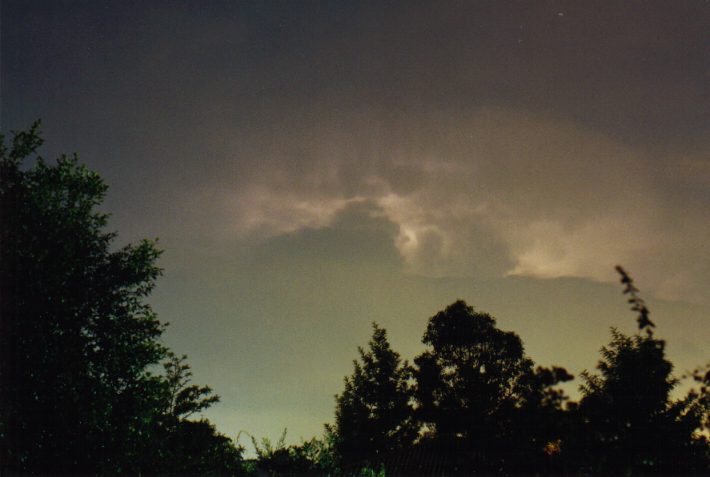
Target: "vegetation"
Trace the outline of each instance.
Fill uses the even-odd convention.
[[[192,384],[190,365],[159,342],[165,328],[145,301],[161,272],[157,265],[160,253],[153,240],[115,248],[116,233],[106,231],[108,216],[95,211],[107,189],[100,177],[67,156],[50,165],[39,157],[33,165],[23,163],[41,144],[37,123],[28,131],[14,134],[8,146],[0,139],[0,474],[293,475],[349,475],[353,476],[483,474],[585,475],[710,474],[710,363],[688,374],[696,386],[677,400],[670,395],[679,383],[646,306],[627,271],[617,268],[632,310],[638,314],[639,332],[629,337],[612,328],[611,342],[602,348],[596,373],[582,372],[581,400],[573,404],[557,385],[573,378],[563,367],[536,367],[516,333],[499,329],[494,318],[458,300],[430,318],[423,337],[424,348],[411,365],[389,346],[386,330],[376,324],[367,349],[359,348],[352,375],[344,379],[344,390],[336,397],[335,424],[326,426],[324,437],[287,447],[284,435],[276,442],[252,439],[257,459],[243,460],[243,448],[217,431],[209,421],[194,416],[220,400],[209,387]],[[162,362],[162,374],[149,371]]]
[[[251,440],[257,455],[256,461],[248,463],[247,473],[255,473],[260,470],[271,476],[306,475],[335,475],[340,471],[336,461],[336,457],[332,433],[327,431],[323,439],[313,438],[308,441],[302,441],[300,445],[286,446],[285,441],[287,430],[285,428],[279,439],[274,444],[269,438],[262,438],[259,443],[252,435]]]
[[[95,211],[108,189],[99,176],[78,163],[77,157],[62,157],[53,165],[39,157],[34,164],[22,164],[42,144],[36,123],[28,132],[15,133],[8,148],[0,137],[0,273],[0,466],[3,473],[58,474],[134,474],[149,470],[155,473],[165,472],[222,469],[223,463],[214,461],[212,455],[229,456],[231,464],[239,460],[240,450],[215,432],[210,423],[186,421],[188,415],[213,403],[216,399],[203,397],[210,389],[187,386],[189,367],[169,353],[159,340],[164,328],[145,301],[161,272],[156,263],[160,253],[154,241],[146,241],[116,249],[113,244],[117,234],[105,231],[108,216]],[[153,375],[149,368],[167,357],[167,375]],[[174,459],[188,445],[191,451],[183,468]]]
[[[672,375],[672,364],[665,358],[665,342],[654,337],[653,329],[655,325],[648,319],[649,312],[629,276],[621,267],[617,267],[633,310],[638,312],[639,335],[627,336],[612,328],[612,342],[601,350],[602,357],[597,366],[600,374],[583,373],[582,398],[579,405],[577,431],[570,440],[571,454],[575,456],[575,461],[585,472],[603,474],[700,473],[708,470],[708,446],[705,438],[695,434],[708,415],[707,388],[698,393],[692,392],[680,400],[672,400],[670,394],[679,382]]]
[[[402,363],[400,355],[392,350],[386,336],[386,330],[373,323],[373,334],[367,352],[359,348],[360,362],[354,360],[354,371],[351,377],[345,377],[345,388],[342,394],[336,396],[336,403],[335,447],[338,455],[348,468],[358,468],[380,463],[384,455],[405,448],[413,443],[417,432],[411,400],[413,390],[409,383],[413,371],[407,362]]]
[[[455,460],[465,469],[476,468],[488,473],[501,469],[513,470],[521,462],[531,463],[528,459],[537,459],[534,449],[536,443],[544,442],[545,427],[536,426],[535,414],[542,411],[543,406],[559,404],[563,398],[561,394],[557,400],[544,400],[545,388],[571,378],[562,367],[554,370],[533,369],[533,361],[525,355],[521,339],[515,333],[498,330],[494,319],[488,314],[476,312],[463,301],[457,301],[430,319],[422,341],[431,347],[415,359],[417,384],[415,394],[419,419],[429,431],[424,442],[443,453],[456,448]],[[538,445],[538,453],[542,454],[542,446]]]

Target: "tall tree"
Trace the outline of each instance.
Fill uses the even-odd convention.
[[[476,311],[463,301],[457,301],[430,319],[422,342],[430,347],[415,359],[417,413],[429,430],[429,442],[436,448],[447,451],[462,450],[466,457],[458,466],[465,472],[478,471],[493,473],[505,468],[512,468],[521,455],[541,454],[545,445],[554,438],[554,433],[533,424],[542,422],[541,410],[558,411],[565,396],[551,387],[572,377],[563,369],[559,368],[533,370],[533,361],[525,355],[522,340],[514,333],[500,330],[490,315]]]
[[[115,248],[115,233],[105,231],[108,216],[96,211],[108,189],[99,176],[78,163],[77,158],[63,156],[52,165],[39,158],[32,164],[23,163],[41,144],[37,123],[28,131],[14,134],[8,147],[0,136],[0,453],[0,466],[6,472],[64,473],[135,472],[148,451],[150,430],[158,416],[163,386],[159,378],[148,373],[148,367],[161,359],[166,351],[158,340],[164,328],[145,300],[161,272],[156,263],[160,253],[151,241]]]
[[[430,425],[439,439],[450,439],[461,437],[472,440],[487,440],[495,435],[494,429],[498,414],[513,405],[519,389],[519,379],[532,370],[532,362],[524,354],[522,342],[515,333],[502,331],[497,328],[494,320],[489,314],[477,312],[463,301],[457,301],[430,319],[422,342],[431,348],[415,358],[417,386],[416,395],[422,419]]]
[[[672,375],[673,366],[665,354],[665,342],[655,337],[653,331],[654,325],[649,318],[649,312],[627,272],[617,267],[632,310],[638,313],[639,334],[628,336],[612,328],[612,341],[601,350],[602,357],[597,366],[599,374],[583,373],[582,398],[579,405],[580,429],[571,436],[571,458],[586,472],[605,474],[646,474],[653,473],[672,474],[708,471],[707,448],[703,438],[694,434],[702,425],[703,415],[708,412],[701,395],[690,393],[685,399],[673,400],[670,393],[679,382]]]
[[[341,395],[336,396],[336,421],[335,425],[336,447],[345,467],[382,464],[385,455],[411,443],[416,435],[416,428],[412,420],[411,391],[408,382],[411,376],[411,369],[406,361],[402,362],[399,354],[392,349],[387,339],[386,330],[373,323],[373,332],[367,351],[358,348],[360,359],[354,361],[354,371],[352,375],[345,378],[345,388]]]

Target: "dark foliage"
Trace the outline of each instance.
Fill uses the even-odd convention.
[[[145,469],[149,474],[172,475],[238,475],[243,474],[243,467],[242,448],[235,445],[231,439],[217,432],[213,424],[206,420],[202,419],[197,421],[183,420],[173,421],[163,433],[156,433],[155,448],[161,451],[160,458],[151,469],[147,465]]]
[[[210,387],[191,384],[191,367],[187,364],[185,355],[180,357],[169,351],[163,365],[165,370],[162,380],[163,390],[160,416],[152,432],[152,455],[156,459],[142,468],[152,474],[175,475],[233,475],[242,473],[243,462],[242,455],[243,449],[226,436],[220,434],[210,422],[204,419],[194,421],[187,419],[192,415],[205,409],[219,401],[219,396],[213,394]]]
[[[563,368],[533,368],[533,362],[525,355],[522,342],[516,334],[499,330],[490,314],[477,312],[463,301],[457,301],[431,318],[423,339],[430,348],[415,359],[417,413],[426,432],[423,444],[438,452],[448,452],[457,448],[456,457],[447,459],[456,463],[450,472],[483,472],[487,473],[520,471],[522,462],[528,469],[543,464],[545,446],[557,437],[556,428],[564,395],[552,386],[572,378]]]
[[[706,437],[710,435],[710,361],[703,366],[701,366],[692,371],[689,376],[697,387],[692,388],[687,395],[686,399],[694,404],[700,425],[700,429]]]
[[[337,465],[334,443],[336,438],[326,425],[326,433],[322,439],[313,438],[298,445],[286,446],[285,441],[287,430],[285,429],[277,442],[273,443],[269,438],[262,438],[260,443],[253,437],[251,438],[257,457],[254,467],[250,473],[265,473],[271,476],[327,475],[342,475]]]
[[[345,389],[336,399],[335,447],[342,460],[342,464],[345,468],[368,466],[379,467],[385,455],[411,444],[417,433],[417,428],[414,423],[411,402],[411,388],[408,382],[412,372],[407,362],[403,363],[398,353],[392,350],[386,336],[386,330],[373,323],[373,334],[367,351],[359,348],[360,361],[354,361],[354,371],[352,375],[345,378]]]
[[[672,365],[665,357],[665,342],[654,338],[648,310],[628,274],[623,272],[622,280],[634,311],[639,313],[640,334],[628,337],[613,329],[613,341],[602,349],[602,359],[598,365],[599,375],[583,373],[582,399],[580,403],[566,403],[567,398],[557,385],[573,378],[563,367],[534,368],[516,334],[499,330],[490,315],[477,312],[460,300],[430,319],[423,341],[430,348],[416,358],[415,414],[421,435],[413,444],[395,449],[380,448],[379,460],[360,461],[360,466],[344,467],[347,474],[375,472],[380,464],[387,475],[650,475],[705,475],[710,469],[710,448],[702,432],[710,422],[710,367],[699,368],[689,375],[698,385],[683,398],[674,401],[669,395],[678,382],[672,376]],[[373,441],[352,434],[353,452],[366,450],[372,454]],[[354,376],[346,380],[346,393],[352,393],[352,382],[365,379],[357,362]]]
[[[192,415],[209,407],[220,400],[219,396],[213,395],[210,386],[199,386],[190,384],[192,374],[190,365],[186,361],[188,356],[184,355],[179,357],[171,352],[167,352],[167,359],[164,364],[165,371],[164,380],[167,390],[165,414],[176,420],[186,419]]]
[[[621,275],[620,281],[624,287],[623,293],[628,295],[628,302],[631,306],[632,311],[638,312],[638,317],[637,319],[639,330],[645,330],[650,337],[653,333],[653,329],[655,325],[649,318],[650,312],[646,306],[644,301],[638,294],[639,290],[635,286],[632,279],[623,267],[617,265],[615,269]]]
[[[164,328],[145,301],[161,271],[156,264],[160,253],[151,241],[115,248],[116,233],[105,232],[108,216],[96,211],[108,189],[99,176],[78,163],[77,157],[62,157],[53,165],[38,157],[34,164],[22,164],[41,144],[37,123],[28,131],[14,134],[9,148],[0,136],[0,468],[3,474],[135,474],[148,470],[160,472],[169,470],[184,449],[190,448],[189,460],[199,461],[201,466],[185,466],[184,471],[207,470],[214,462],[229,462],[226,468],[221,463],[215,468],[232,470],[238,450],[205,422],[192,423],[181,418],[212,404],[217,397],[207,397],[210,388],[186,386],[190,368],[170,354],[166,377],[151,374],[148,369],[168,355],[159,340]]]
[[[149,430],[155,420],[161,387],[159,379],[147,372],[147,367],[162,358],[166,350],[157,342],[164,328],[143,300],[150,292],[161,270],[155,265],[160,252],[148,240],[111,251],[115,234],[104,231],[108,217],[93,210],[103,199],[107,188],[99,176],[80,165],[76,158],[62,157],[53,166],[39,158],[32,167],[23,167],[22,161],[41,145],[36,123],[30,131],[15,134],[9,148],[0,145],[0,206],[2,215],[0,237],[1,301],[0,366],[1,378],[2,466],[9,471],[51,473],[132,472],[147,452]]]
[[[596,366],[600,374],[583,373],[582,398],[578,407],[576,427],[563,447],[571,463],[584,473],[633,475],[642,474],[663,474],[700,473],[708,470],[707,445],[704,438],[695,433],[702,425],[703,415],[707,415],[707,405],[698,394],[691,393],[683,399],[673,400],[670,394],[678,382],[672,375],[672,364],[665,358],[665,341],[654,338],[652,329],[655,325],[648,319],[649,312],[627,272],[618,267],[625,293],[630,295],[632,310],[638,312],[639,332],[645,331],[644,335],[627,336],[612,328],[612,342],[601,349],[602,358]]]

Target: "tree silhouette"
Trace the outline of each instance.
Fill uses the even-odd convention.
[[[510,415],[510,419],[507,424],[507,456],[502,463],[502,467],[506,472],[523,473],[532,473],[559,472],[563,471],[563,462],[560,455],[561,450],[560,445],[569,431],[570,414],[566,406],[569,397],[556,385],[572,380],[573,376],[562,367],[554,366],[549,368],[537,366],[533,372],[529,372],[520,378],[518,401]]]
[[[186,361],[187,355],[178,356],[171,352],[167,352],[167,359],[164,363],[165,373],[164,377],[168,392],[166,413],[176,419],[186,419],[192,415],[205,409],[218,402],[220,397],[212,394],[212,389],[208,386],[200,386],[190,384],[192,373],[190,365]]]
[[[691,395],[684,399],[674,400],[669,395],[678,382],[672,375],[673,366],[665,357],[665,341],[654,338],[652,329],[655,325],[648,319],[649,312],[627,272],[622,267],[617,267],[625,293],[630,295],[632,310],[638,312],[639,335],[627,336],[612,328],[612,341],[601,350],[602,357],[597,366],[599,374],[583,373],[582,398],[579,405],[579,429],[571,437],[569,444],[571,455],[583,472],[607,474],[647,474],[651,473],[674,474],[707,470],[707,458],[702,458],[707,449],[702,440],[694,436],[701,423],[700,403]]]
[[[166,373],[162,376],[163,392],[161,416],[152,432],[152,455],[154,460],[144,466],[145,470],[153,474],[176,475],[233,475],[242,472],[242,448],[237,446],[231,439],[218,433],[213,425],[205,419],[194,421],[188,418],[219,401],[219,396],[213,395],[210,387],[191,384],[192,371],[185,355],[178,356],[169,351],[163,365]]]
[[[156,449],[160,449],[163,453],[153,467],[146,467],[146,472],[151,475],[239,475],[244,473],[243,468],[242,448],[238,446],[229,438],[217,432],[213,424],[205,419],[195,421],[189,420],[181,420],[174,424],[167,434],[156,434],[160,439],[155,442]]]
[[[334,448],[334,436],[326,427],[326,433],[322,439],[314,438],[296,445],[286,446],[285,441],[287,429],[285,429],[278,440],[274,444],[270,439],[265,437],[259,441],[251,435],[251,440],[257,455],[255,473],[256,469],[273,476],[327,475],[339,475]]]
[[[628,301],[631,305],[631,310],[638,312],[637,323],[638,321],[639,330],[645,330],[648,336],[652,336],[655,325],[649,318],[650,312],[646,306],[644,301],[638,294],[639,290],[635,286],[632,279],[623,267],[618,265],[614,268],[621,275],[620,281],[624,287],[623,293],[628,295]]]
[[[398,353],[392,350],[386,336],[386,330],[373,323],[373,334],[367,351],[359,348],[360,361],[354,360],[354,371],[352,375],[345,378],[345,389],[336,399],[335,446],[346,467],[371,465],[376,466],[382,463],[384,455],[411,443],[416,435],[416,428],[413,422],[410,401],[411,392],[408,382],[412,372],[406,361],[403,363]]]
[[[164,328],[145,301],[161,271],[155,264],[160,254],[153,242],[146,241],[116,249],[113,243],[117,234],[105,231],[109,216],[95,211],[108,189],[99,176],[78,163],[78,158],[61,156],[54,165],[38,157],[34,165],[22,163],[42,145],[37,122],[29,131],[15,133],[8,148],[0,135],[0,467],[1,473],[77,474],[188,473],[235,472],[241,468],[241,450],[206,421],[191,422],[185,418],[218,401],[209,388],[189,385],[191,371],[184,358],[168,352],[158,341]],[[165,376],[150,374],[149,368],[167,356]]]
[[[693,464],[688,466],[693,472],[698,468],[700,473],[710,474],[710,361],[703,366],[700,366],[691,372],[689,376],[694,383],[694,387],[689,390],[682,402],[682,408],[690,424],[688,427],[695,427],[694,439],[691,443]]]
[[[157,341],[164,329],[145,300],[161,271],[155,264],[160,253],[149,240],[114,250],[115,233],[106,232],[107,216],[94,210],[102,201],[107,188],[99,176],[79,164],[76,158],[63,156],[53,165],[39,158],[31,167],[22,164],[41,144],[38,122],[28,132],[15,133],[8,148],[0,137],[0,237],[1,303],[0,350],[1,396],[0,421],[2,428],[0,465],[8,471],[52,473],[131,472],[144,455],[161,392],[160,380],[147,371],[148,366],[158,361],[166,351]]]
[[[261,442],[257,441],[255,437],[251,435],[251,441],[257,455],[258,466],[272,476],[279,475],[285,475],[291,472],[294,467],[301,467],[296,463],[292,462],[288,447],[285,442],[287,431],[285,427],[282,433],[278,440],[274,444],[269,437],[262,437]]]
[[[545,445],[554,440],[553,426],[545,425],[545,417],[554,417],[565,397],[551,386],[572,378],[563,368],[539,368],[533,371],[533,362],[525,355],[522,342],[516,333],[498,330],[495,320],[489,314],[477,312],[463,301],[457,301],[430,319],[422,341],[431,348],[415,358],[417,387],[415,394],[418,405],[417,413],[429,430],[429,437],[433,447],[446,452],[456,451],[454,467],[463,472],[475,471],[493,473],[506,469],[514,471],[522,459],[528,459],[527,465],[532,466],[531,458],[541,455]]]

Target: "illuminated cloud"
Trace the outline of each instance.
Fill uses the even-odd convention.
[[[710,236],[710,226],[703,219],[706,203],[665,200],[684,190],[705,187],[710,180],[710,173],[705,160],[690,157],[676,162],[671,172],[665,164],[668,157],[618,143],[594,131],[539,114],[511,111],[501,108],[480,108],[473,113],[456,118],[425,117],[399,120],[388,137],[382,135],[361,116],[341,117],[337,123],[324,123],[316,119],[291,128],[289,120],[277,125],[282,132],[276,145],[245,140],[267,160],[259,160],[254,150],[240,150],[241,162],[244,183],[222,185],[219,211],[233,236],[265,237],[330,226],[350,205],[367,202],[372,205],[371,215],[386,218],[399,228],[392,239],[410,272],[430,276],[494,276],[517,275],[543,278],[578,277],[601,281],[614,281],[613,266],[620,262],[637,273],[651,290],[666,298],[703,301],[700,284],[708,281],[708,261],[699,249],[703,236]]]
[[[248,6],[200,11],[158,8],[146,13],[123,11],[125,28],[94,47],[105,53],[93,55],[79,36],[71,48],[54,50],[56,42],[46,42],[36,57],[18,55],[12,66],[44,71],[47,56],[66,63],[66,50],[81,54],[83,78],[56,73],[57,87],[83,125],[70,123],[63,106],[46,113],[46,123],[84,132],[90,143],[71,145],[90,158],[95,150],[111,184],[116,207],[136,233],[156,224],[157,235],[175,237],[173,242],[198,247],[210,241],[262,240],[307,229],[330,227],[349,206],[365,202],[399,229],[392,238],[409,272],[431,276],[568,276],[613,281],[612,265],[622,263],[663,297],[703,301],[709,277],[707,251],[710,168],[708,160],[706,30],[702,7],[617,6],[568,5],[562,17],[552,6],[514,5],[493,9],[471,2],[451,8],[429,5],[385,5],[374,9],[328,7],[318,13],[306,6],[257,16]],[[4,82],[11,90],[24,91],[27,80],[39,81],[33,91],[48,91],[41,76],[29,74]],[[116,50],[131,53],[112,57],[110,66],[103,59]],[[14,101],[9,110],[33,109]],[[47,20],[62,32],[61,20]],[[73,31],[89,31],[80,23]]]

